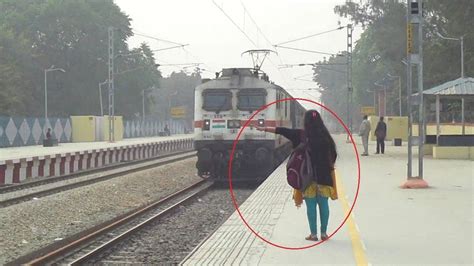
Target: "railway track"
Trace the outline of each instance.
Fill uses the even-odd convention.
[[[1,188],[0,191],[0,209],[8,206],[54,194],[64,191],[91,184],[104,181],[133,172],[139,171],[190,158],[196,156],[196,151],[183,151],[148,159],[116,164],[98,169],[84,171],[74,174],[55,177],[45,179]],[[50,186],[44,189],[40,187],[56,183],[57,185]],[[10,194],[21,194],[17,195],[9,196]],[[21,191],[27,192],[22,195]]]
[[[143,227],[148,224],[171,212],[179,206],[184,203],[203,193],[212,187],[213,183],[206,180],[202,180],[188,187],[133,211],[74,236],[30,254],[8,263],[12,265],[23,264],[33,265],[54,264],[67,264],[78,265],[83,264]]]

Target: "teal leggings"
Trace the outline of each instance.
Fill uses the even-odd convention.
[[[305,198],[305,201],[307,209],[307,215],[311,233],[313,235],[317,235],[317,215],[316,206],[319,205],[320,218],[321,224],[321,233],[326,233],[328,224],[329,216],[329,212],[328,197],[317,196],[312,198]]]

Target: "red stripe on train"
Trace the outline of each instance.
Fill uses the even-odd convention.
[[[205,123],[201,120],[199,121],[194,121],[194,127],[197,128],[202,128],[204,124]]]

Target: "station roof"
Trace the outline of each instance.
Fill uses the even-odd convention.
[[[440,85],[434,87],[430,89],[423,91],[423,95],[431,95],[436,96],[434,95],[447,96],[474,96],[474,78],[458,78],[458,79],[446,82]]]

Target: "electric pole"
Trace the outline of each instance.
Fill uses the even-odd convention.
[[[114,28],[109,26],[108,31],[108,96],[109,102],[108,100],[109,106],[108,110],[109,120],[109,142],[114,142]]]
[[[348,24],[347,27],[347,121],[350,132],[352,132],[352,116],[351,114],[353,93],[352,82],[352,37],[353,29],[351,24]],[[349,141],[349,134],[347,137],[347,141]]]

